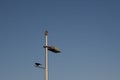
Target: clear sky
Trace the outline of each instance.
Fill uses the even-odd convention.
[[[120,0],[0,0],[0,80],[44,80],[44,71],[33,66],[35,62],[40,62],[44,65],[44,52],[45,52],[43,47],[44,43],[44,31],[47,30],[49,31],[49,45],[54,45],[58,47],[62,50],[62,54],[56,54],[49,52],[49,80],[120,80]]]

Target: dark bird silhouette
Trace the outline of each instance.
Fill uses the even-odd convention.
[[[38,63],[35,63],[36,68],[37,67],[43,64]]]

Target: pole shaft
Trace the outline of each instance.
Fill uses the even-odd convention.
[[[48,47],[47,49],[48,43],[48,31],[45,31],[45,47],[46,45],[45,50],[45,80],[48,80]]]

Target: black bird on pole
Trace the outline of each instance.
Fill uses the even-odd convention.
[[[38,63],[35,63],[35,66],[38,67],[43,64]]]

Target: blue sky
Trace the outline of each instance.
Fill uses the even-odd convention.
[[[44,31],[47,30],[49,31],[49,45],[54,45],[59,47],[62,51],[62,53],[57,55],[49,52],[49,80],[120,80],[120,22],[120,0],[50,0],[10,0],[0,0],[0,58],[0,80],[44,80],[44,72],[42,69],[38,69],[33,66],[35,62],[40,62],[44,65],[44,48],[42,47],[44,44]]]

